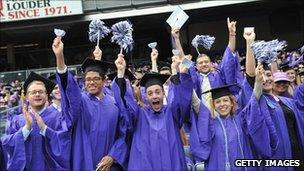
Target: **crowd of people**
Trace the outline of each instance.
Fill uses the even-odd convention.
[[[180,42],[179,29],[173,27],[171,33],[178,53],[173,54],[171,63],[159,67],[157,48],[151,50],[151,65],[139,68],[128,68],[123,54],[119,53],[113,64],[102,60],[102,51],[97,45],[93,53],[94,59],[88,57],[82,64],[83,77],[73,76],[66,65],[64,57],[64,45],[61,37],[55,37],[52,47],[56,60],[56,74],[45,78],[33,72],[22,83],[17,80],[8,84],[1,84],[0,93],[1,118],[5,120],[5,130],[1,140],[0,170],[143,170],[234,170],[304,170],[304,71],[303,48],[298,51],[287,52],[283,49],[278,54],[277,59],[270,64],[255,61],[255,55],[251,45],[255,40],[255,31],[245,32],[243,36],[246,42],[246,54],[242,57],[236,52],[236,22],[228,19],[227,26],[229,41],[220,62],[212,62],[212,57],[197,50],[197,55],[185,54]],[[237,167],[234,162],[239,159],[260,159],[299,160],[299,166],[268,167],[264,165],[259,166]],[[116,71],[108,71],[113,65]],[[21,97],[23,88],[26,98]]]

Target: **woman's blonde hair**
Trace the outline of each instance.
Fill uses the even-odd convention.
[[[230,116],[233,116],[235,113],[238,107],[237,101],[235,97],[236,96],[230,95],[228,96],[232,104],[232,107],[230,112]],[[216,118],[218,116],[218,112],[215,111],[214,104],[214,100],[211,99],[211,104],[210,102],[211,106],[211,114],[212,118]]]

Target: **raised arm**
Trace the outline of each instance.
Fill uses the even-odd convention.
[[[228,46],[233,53],[235,51],[236,41],[236,23],[238,22],[234,21],[231,21],[230,23],[230,19],[228,16],[227,21],[227,25],[229,33],[229,39]]]
[[[239,116],[243,116],[245,120],[246,126],[242,127],[249,133],[256,151],[264,157],[271,157],[276,149],[278,145],[278,138],[274,124],[272,120],[268,111],[268,107],[263,98],[261,98],[262,92],[262,88],[263,76],[264,70],[261,64],[256,68],[256,81],[254,87],[253,94],[248,104],[243,110]]]
[[[179,28],[172,28],[171,33],[174,39],[176,46],[177,49],[180,50],[180,56],[181,60],[185,55],[180,41],[180,32]]]
[[[94,51],[93,52],[93,53],[95,60],[99,60],[100,61],[102,57],[102,52],[100,48],[98,47],[100,46],[96,46]]]
[[[69,126],[74,123],[76,119],[79,116],[82,109],[81,106],[81,91],[78,85],[71,74],[67,71],[67,66],[65,65],[64,58],[64,52],[63,54],[64,45],[60,38],[59,39],[58,37],[54,39],[52,47],[54,53],[56,57],[57,70],[57,74],[56,75],[58,84],[62,98],[62,106],[64,107],[65,113],[64,111],[65,117],[65,118]]]
[[[179,65],[180,61],[174,61],[172,62],[179,66],[179,72],[180,70],[179,78],[180,82],[176,82],[172,84],[173,88],[173,99],[171,103],[169,104],[173,112],[174,119],[179,123],[180,127],[183,123],[185,119],[190,117],[189,112],[190,114],[191,105],[191,101],[193,89],[193,84],[190,73],[189,75],[188,73],[188,69],[181,64],[180,63]],[[184,92],[182,96],[181,97],[180,92]]]
[[[58,37],[53,40],[52,49],[56,57],[56,62],[58,70],[64,70],[66,67],[64,60],[64,56],[63,52],[64,46],[63,41],[62,43],[61,38]]]
[[[158,73],[157,59],[158,57],[158,52],[154,47],[154,50],[153,48],[150,56],[151,58],[152,67],[151,71],[154,72]]]
[[[112,86],[113,91],[115,100],[118,105],[119,109],[128,115],[127,119],[126,117],[127,122],[131,123],[133,126],[133,121],[136,121],[138,112],[139,112],[139,107],[134,97],[134,95],[130,83],[126,81],[124,77],[125,73],[126,63],[123,57],[123,54],[119,54],[117,59],[115,62],[115,64],[117,68],[117,77],[113,83]]]
[[[241,68],[239,60],[235,53],[234,54],[235,49],[236,21],[232,21],[231,23],[229,18],[227,18],[227,25],[229,32],[229,42],[227,47],[223,55],[223,59],[219,67],[219,76],[225,84],[229,85],[230,84],[240,83],[240,79],[238,79],[241,74],[240,68]],[[236,86],[231,89],[231,90],[234,95],[238,94],[238,93],[240,89]]]
[[[253,31],[251,32],[247,32],[245,33],[244,31],[243,37],[245,38],[246,42],[246,65],[245,63],[246,67],[245,66],[246,70],[246,74],[251,77],[254,77],[255,73],[255,68],[256,64],[254,56],[253,51],[251,48],[251,44],[254,42],[255,38],[255,36],[256,36],[254,32]]]

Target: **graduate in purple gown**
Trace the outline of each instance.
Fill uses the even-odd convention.
[[[140,82],[141,86],[145,86],[146,90],[147,98],[149,102],[149,106],[139,107],[135,100],[130,84],[125,81],[123,72],[126,66],[126,64],[122,54],[118,54],[118,58],[115,62],[118,74],[117,78],[113,84],[113,89],[115,98],[121,110],[127,110],[130,118],[129,122],[131,125],[133,135],[129,160],[128,166],[128,170],[186,170],[186,164],[184,151],[179,131],[182,126],[184,121],[187,117],[186,112],[190,110],[190,105],[193,88],[191,78],[189,74],[186,74],[186,70],[182,69],[180,75],[180,85],[177,80],[173,89],[175,95],[173,101],[167,105],[163,105],[164,91],[162,86],[169,77],[169,75],[165,75],[149,73],[144,75]],[[183,96],[182,96],[176,94],[182,92],[183,92]],[[174,76],[178,81],[178,74]]]
[[[193,80],[196,93],[200,99],[202,99],[205,103],[209,103],[210,99],[209,100],[210,94],[202,95],[202,91],[223,85],[236,83],[241,80],[239,79],[241,71],[240,70],[240,65],[238,57],[233,53],[235,53],[236,29],[236,21],[230,21],[227,17],[227,26],[229,33],[229,40],[228,45],[223,55],[222,63],[218,67],[213,69],[211,59],[208,55],[204,54],[199,54],[196,60],[196,66],[194,66],[189,69],[191,74],[192,80]],[[177,47],[181,52],[181,55],[184,55],[182,48],[179,42],[179,30],[173,29],[172,34],[175,40]],[[237,92],[239,91],[239,87],[234,87],[232,91]]]
[[[264,79],[262,84],[263,88],[263,94],[260,99],[259,104],[264,110],[262,110],[263,115],[267,118],[272,119],[267,123],[272,122],[274,124],[279,143],[273,155],[268,158],[270,159],[301,159],[303,164],[304,134],[304,121],[303,112],[304,114],[303,102],[304,96],[303,85],[298,86],[294,99],[276,95],[273,90],[274,84],[274,79],[271,71],[269,65],[262,63],[264,71]],[[249,95],[252,94],[254,81],[249,81],[244,91],[246,95],[242,97],[246,104],[249,100]],[[251,51],[251,56],[249,59],[251,60],[250,65],[246,65],[246,73],[250,70],[254,70],[256,64],[253,53]],[[268,167],[267,170],[292,170],[295,168],[289,167]],[[255,80],[254,76],[250,74],[250,80]],[[299,167],[294,169],[300,170],[304,168]],[[285,76],[285,81],[287,78]]]
[[[69,112],[66,113],[66,119],[72,123],[72,170],[94,170],[99,167],[102,170],[120,170],[126,166],[127,153],[128,149],[124,139],[125,138],[123,112],[119,111],[112,96],[103,93],[103,87],[105,79],[105,70],[108,70],[109,63],[97,60],[89,59],[87,57],[82,66],[83,67],[86,92],[82,92],[73,77],[68,71],[64,61],[63,48],[63,44],[61,40],[55,37],[53,44],[53,51],[56,56],[58,76],[58,83],[63,102],[65,102]]]
[[[297,90],[295,94],[295,98],[293,99],[281,96],[278,96],[273,93],[273,88],[274,80],[271,72],[269,68],[265,67],[265,80],[263,83],[263,94],[261,98],[260,105],[264,107],[263,114],[265,115],[269,115],[275,125],[277,135],[278,133],[279,142],[278,146],[273,155],[269,159],[299,159],[302,161],[301,165],[303,168],[303,161],[304,151],[303,153],[304,145],[304,114],[303,105],[304,93],[303,84],[299,85]],[[300,167],[296,168],[288,167],[282,167],[280,168],[274,167],[272,168],[268,168],[268,170],[304,170]]]
[[[26,93],[26,98],[29,102],[29,106],[24,106],[23,113],[14,117],[10,123],[9,127],[7,129],[8,134],[2,139],[3,149],[8,155],[7,170],[69,170],[70,148],[70,141],[65,122],[62,118],[60,112],[51,109],[45,106],[46,104],[48,94],[50,94],[55,84],[49,80],[39,75],[32,72],[24,83],[23,87]]]
[[[278,139],[275,133],[274,129],[269,129],[269,126],[275,127],[272,125],[267,125],[267,118],[261,113],[262,109],[259,105],[258,101],[262,93],[262,88],[261,84],[262,76],[262,67],[257,68],[257,80],[254,93],[251,98],[248,105],[244,109],[238,108],[236,100],[229,88],[236,85],[229,85],[211,89],[214,110],[210,112],[203,103],[197,103],[200,105],[193,105],[195,112],[198,113],[198,118],[195,127],[197,127],[197,133],[200,144],[195,146],[195,150],[202,150],[192,153],[195,157],[205,162],[205,170],[245,170],[245,168],[237,167],[234,165],[235,159],[253,159],[254,157],[253,150],[263,156],[268,157],[272,155],[278,144]],[[199,101],[199,98],[196,97],[194,101]],[[256,168],[246,168],[252,170],[256,170]]]

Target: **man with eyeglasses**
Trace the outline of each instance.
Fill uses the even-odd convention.
[[[86,92],[82,92],[72,75],[68,72],[64,61],[63,44],[60,38],[55,38],[52,47],[54,53],[56,57],[57,69],[59,79],[58,83],[63,102],[67,107],[68,111],[65,116],[72,124],[73,133],[72,138],[72,166],[71,170],[121,170],[126,167],[128,146],[125,142],[126,128],[124,117],[124,111],[120,111],[116,104],[114,99],[111,95],[104,93],[103,88],[106,80],[105,77],[106,71],[109,67],[109,63],[100,60],[86,59],[81,66],[84,73],[85,87]],[[95,50],[99,50],[98,46]]]
[[[4,153],[8,155],[7,170],[69,170],[70,146],[70,140],[65,121],[62,120],[61,113],[50,109],[46,104],[48,97],[55,85],[53,82],[33,72],[32,72],[26,80],[23,86],[26,94],[26,102],[23,107],[23,113],[14,117],[10,122],[6,131],[8,134],[2,139],[3,149]]]

